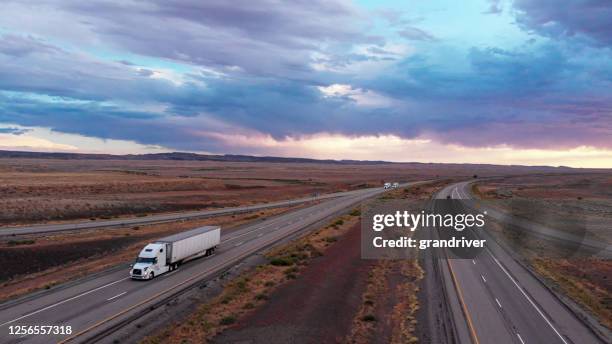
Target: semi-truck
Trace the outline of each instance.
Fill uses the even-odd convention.
[[[389,182],[385,182],[384,185],[384,189],[388,189],[391,188],[392,184]]]
[[[138,256],[130,271],[130,275],[131,279],[149,280],[166,272],[175,270],[183,263],[192,259],[213,254],[220,242],[220,226],[204,226],[162,238],[152,243],[147,244],[141,251]]]

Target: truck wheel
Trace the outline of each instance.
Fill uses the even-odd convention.
[[[149,280],[152,280],[155,276],[153,272],[152,271],[149,275]]]

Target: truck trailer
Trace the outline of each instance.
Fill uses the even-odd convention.
[[[144,279],[149,280],[166,272],[175,270],[183,263],[192,259],[213,254],[220,241],[220,226],[205,226],[172,235],[158,240],[145,246],[138,256],[130,271],[130,277],[133,279]]]

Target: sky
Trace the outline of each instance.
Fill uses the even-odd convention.
[[[612,167],[612,20],[611,0],[566,0],[561,7],[557,0],[415,0],[411,1],[367,0],[252,1],[196,0],[3,0],[0,12],[0,149],[124,154],[181,151],[217,154],[240,154],[342,159],[567,166],[582,167]]]

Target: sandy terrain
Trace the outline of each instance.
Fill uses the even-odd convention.
[[[512,212],[517,216],[531,220],[563,231],[595,240],[602,240],[612,244],[612,233],[609,229],[612,222],[612,174],[573,174],[561,176],[549,176],[543,175],[531,176],[511,177],[498,180],[479,183],[472,188],[480,197],[491,201],[494,206],[500,207]]]
[[[96,218],[186,210],[206,209],[274,201],[308,195],[382,185],[383,181],[404,181],[452,176],[464,177],[537,172],[543,169],[512,166],[435,164],[386,164],[360,165],[309,163],[275,163],[153,160],[149,161],[131,160],[72,160],[50,159],[5,159],[0,159],[0,225]]]
[[[358,223],[359,212],[355,211],[350,214],[334,219],[327,225],[295,241],[274,248],[266,254],[267,262],[237,276],[225,286],[221,294],[211,300],[208,299],[197,307],[197,309],[180,321],[173,318],[174,324],[165,327],[155,334],[144,339],[142,343],[164,343],[207,342],[225,330],[233,328],[236,324],[248,319],[253,312],[257,312],[268,303],[272,301],[277,290],[282,290],[287,286],[297,283],[310,269],[311,264],[315,264],[337,246],[338,242],[343,241],[344,235]]]
[[[356,224],[321,257],[312,262],[297,279],[284,285],[269,295],[269,301],[229,330],[214,339],[213,343],[235,343],[247,341],[251,343],[331,343],[342,342],[350,330],[354,314],[358,311],[369,271],[375,262],[360,259],[360,225]]]

